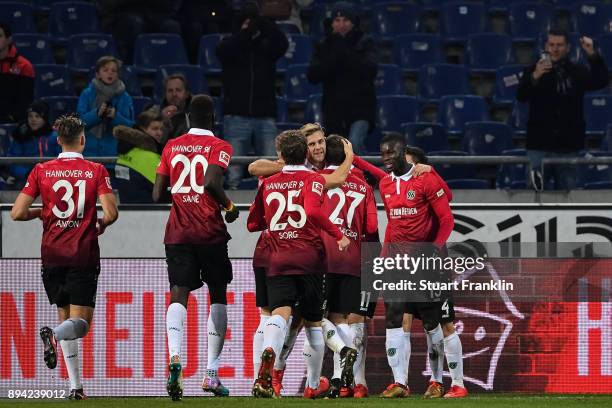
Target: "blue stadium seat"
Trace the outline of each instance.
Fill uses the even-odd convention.
[[[607,61],[608,69],[609,73],[612,73],[612,33],[601,35],[595,39],[595,45],[598,51],[605,61]]]
[[[439,21],[441,34],[444,36],[446,41],[455,42],[463,42],[469,34],[486,32],[486,20],[487,14],[484,4],[468,1],[460,1],[443,4],[440,9]]]
[[[493,97],[493,103],[497,106],[509,106],[513,104],[516,99],[516,92],[524,67],[521,65],[506,65],[508,66],[503,66],[497,69],[496,74],[495,89]]]
[[[292,23],[286,22],[277,22],[276,24],[277,26],[283,33],[288,34],[301,34],[299,27]]]
[[[403,123],[410,122],[416,122],[419,118],[419,113],[420,109],[419,104],[416,98],[412,96],[402,95],[389,95],[387,96],[381,96],[377,97],[376,120],[376,126],[378,130],[385,132],[393,131],[400,132]]]
[[[503,123],[497,122],[485,121],[483,122],[469,122],[465,124],[463,140],[463,150],[470,155],[490,155],[488,156],[500,155],[505,150],[513,148],[512,141],[513,135],[513,131],[511,127]]]
[[[286,36],[288,40],[288,47],[286,53],[277,61],[276,66],[277,73],[284,73],[289,65],[296,64],[308,64],[312,58],[313,46],[311,37],[301,34],[290,34]]]
[[[181,38],[178,34],[156,33],[154,34],[141,34],[137,37],[134,50],[134,66],[139,73],[155,73],[159,65],[167,64],[188,64],[186,52]]]
[[[147,108],[151,107],[154,103],[154,102],[151,98],[143,96],[132,96],[132,99],[134,111],[135,118],[136,117]]]
[[[523,162],[519,164],[503,164],[498,167],[498,171],[496,181],[497,188],[502,189],[527,189],[528,183],[527,184],[529,166]],[[527,153],[525,149],[511,149],[501,152],[501,156],[522,156],[526,157]]]
[[[39,34],[12,34],[13,41],[19,53],[26,57],[32,64],[54,64],[55,61],[50,39],[47,35]]]
[[[154,96],[156,100],[162,100],[165,96],[164,81],[166,77],[176,74],[181,74],[185,76],[192,94],[208,93],[208,83],[200,66],[194,65],[176,65],[171,64],[167,65],[160,65],[156,72]]]
[[[569,50],[569,58],[573,61],[579,63],[586,63],[586,56],[585,56],[579,41],[580,35],[575,33],[568,33],[570,49]],[[536,61],[540,59],[542,54],[545,50],[545,46],[548,39],[547,33],[539,35],[534,51],[533,60]]]
[[[586,2],[582,2],[576,5],[573,15],[574,31],[581,34],[592,38],[612,31],[612,5],[603,3],[598,1],[588,1]]]
[[[32,0],[28,2],[31,3],[35,11],[44,12],[48,13],[49,9],[52,4],[64,1],[66,0]]]
[[[490,187],[489,183],[487,180],[472,178],[467,179],[452,179],[446,181],[450,189],[475,189],[479,190],[484,189],[489,189]]]
[[[215,119],[218,122],[222,122],[223,116],[223,98],[221,97],[212,97],[214,103]]]
[[[292,130],[299,129],[302,125],[301,123],[291,122],[277,122],[276,125],[279,133],[286,130]]]
[[[612,123],[607,126],[606,131],[606,132],[603,139],[602,138],[601,149],[603,151],[611,151],[612,153]]]
[[[472,72],[487,72],[491,73],[495,72],[498,67],[510,64],[514,61],[512,44],[512,40],[507,34],[487,33],[481,33],[477,34],[469,34],[466,49],[466,58],[467,64]]]
[[[308,64],[288,65],[284,79],[284,95],[287,99],[288,103],[293,104],[304,104],[308,98],[309,95],[321,93],[322,89],[321,84],[315,85],[309,82],[306,76],[308,68]]]
[[[223,37],[223,34],[210,34],[208,35],[203,35],[200,40],[198,56],[198,64],[203,68],[205,73],[210,74],[221,74],[221,64],[216,55],[216,47]]]
[[[289,115],[287,101],[284,97],[278,97],[277,95],[276,100],[276,104],[277,110],[276,121],[279,122],[288,122],[289,120]]]
[[[448,64],[432,64],[422,66],[419,72],[418,79],[418,92],[419,98],[429,102],[434,102],[445,95],[471,94],[468,78],[468,71],[466,67],[462,65]]]
[[[318,39],[324,36],[324,23],[325,19],[331,17],[331,4],[315,3],[312,7],[311,17],[309,22],[309,26],[310,34],[314,39]]]
[[[18,2],[3,2],[0,8],[0,21],[2,21],[9,25],[13,34],[20,33],[36,33],[36,26],[34,18],[32,6],[23,2]]]
[[[70,96],[74,95],[74,89],[72,85],[71,77],[69,71],[65,65],[47,64],[41,64],[34,66],[36,74],[35,79],[35,97],[37,98],[49,96]]]
[[[572,12],[575,8],[578,3],[582,0],[552,0],[552,3],[557,11]]]
[[[449,150],[450,148],[448,141],[448,137],[445,129],[441,124],[426,122],[416,122],[412,123],[405,123],[403,126],[403,132],[407,144],[413,146],[419,147],[427,153],[438,150]]]
[[[584,99],[584,111],[586,126],[586,132],[590,135],[603,135],[608,123],[612,123],[612,96],[600,95],[587,95]]]
[[[49,34],[57,41],[63,43],[72,35],[86,33],[95,33],[99,31],[97,11],[94,4],[90,2],[78,1],[67,1],[52,4],[49,13]]]
[[[416,73],[422,65],[431,64],[436,64],[444,62],[443,50],[441,37],[436,34],[417,33],[413,34],[400,35],[395,38],[393,51],[395,63],[400,66],[403,71]]]
[[[323,123],[322,100],[322,94],[313,94],[308,97],[305,110],[304,119],[305,123]]]
[[[377,70],[377,74],[375,79],[376,95],[380,96],[385,95],[392,95],[403,94],[402,76],[400,68],[394,64],[378,64]]]
[[[577,166],[576,181],[576,185],[586,189],[607,189],[612,188],[612,165],[606,164],[582,164]],[[593,151],[584,153],[584,157],[612,157],[612,152],[605,152]]]
[[[465,123],[477,121],[488,121],[489,117],[488,106],[485,99],[481,96],[467,95],[451,95],[440,98],[438,109],[438,122],[443,124],[446,128],[449,134],[460,134],[463,132]]]
[[[67,114],[72,113],[76,114],[76,111],[79,97],[74,96],[49,96],[40,98],[45,101],[49,104],[50,110],[50,123],[54,122],[59,116]]]
[[[371,21],[371,32],[374,37],[383,40],[390,40],[394,38],[398,35],[412,33],[416,32],[419,26],[420,10],[418,6],[405,2],[393,1],[374,5],[372,8]]]
[[[441,163],[435,165],[436,170],[444,180],[459,179],[468,179],[476,177],[476,166],[472,164],[447,164]],[[454,150],[444,150],[440,151],[430,151],[428,154],[429,157],[434,156],[467,156],[466,152]]]
[[[510,6],[510,31],[513,36],[515,41],[528,42],[534,42],[540,34],[545,33],[550,29],[553,17],[553,7],[549,4],[533,2],[526,2],[522,3],[515,3]]]
[[[515,101],[511,114],[509,118],[509,124],[514,130],[516,135],[523,136],[526,134],[528,115],[529,107],[528,103],[521,103]]]
[[[8,147],[10,143],[10,138],[13,131],[16,128],[17,124],[11,123],[4,123],[0,125],[0,157],[6,156],[8,151]]]
[[[67,53],[67,63],[70,69],[74,72],[81,72],[85,73],[90,71],[91,67],[95,66],[96,61],[101,57],[110,55],[114,56],[118,54],[114,40],[111,34],[94,34],[78,34],[70,36],[68,40]]]

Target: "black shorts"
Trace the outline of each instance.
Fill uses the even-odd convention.
[[[166,258],[170,288],[174,286],[186,287],[193,291],[203,286],[204,281],[208,285],[227,285],[233,280],[232,266],[228,256],[227,242],[219,244],[204,245],[186,244],[165,244]]]
[[[98,278],[100,271],[100,266],[86,267],[46,267],[43,265],[41,269],[41,274],[44,287],[50,303],[62,307],[69,305],[73,305],[95,307]]]
[[[450,298],[443,301],[426,303],[407,303],[406,312],[411,314],[416,318],[420,320],[424,320],[423,317],[433,320],[437,320],[441,325],[450,322],[454,322],[455,318],[454,303]]]
[[[260,267],[254,267],[255,283],[256,307],[268,307],[269,305],[266,282],[267,281],[266,272],[266,268]]]
[[[289,306],[296,309],[305,320],[314,322],[321,321],[323,316],[323,305],[324,301],[323,288],[324,275],[316,274],[310,274],[306,275],[282,275],[267,277],[266,281],[268,298],[270,310],[285,306]]]
[[[347,314],[352,313],[371,318],[375,314],[376,298],[372,298],[371,292],[366,292],[361,290],[361,281],[360,277],[350,275],[329,273],[325,275],[324,289],[326,310],[335,313]]]

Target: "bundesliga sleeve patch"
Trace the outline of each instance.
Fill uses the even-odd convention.
[[[112,189],[110,178],[111,177],[105,177],[105,180],[107,185],[109,189]]]
[[[437,197],[442,197],[440,196],[444,195],[444,189],[441,189],[437,191],[436,194]]]
[[[312,187],[312,191],[320,196],[322,195],[323,191],[323,186],[321,183],[317,182],[313,182]]]
[[[230,159],[230,155],[226,152],[225,151],[221,151],[219,157],[219,162],[223,163],[228,166],[229,166]]]

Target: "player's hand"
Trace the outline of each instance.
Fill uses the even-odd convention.
[[[413,174],[417,177],[423,174],[428,173],[432,171],[432,167],[430,165],[422,164],[416,164],[414,167]]]
[[[552,69],[552,62],[548,59],[540,59],[537,63],[534,71],[532,75],[534,80],[538,80],[546,73],[550,72]]]
[[[343,251],[349,246],[350,242],[350,241],[347,237],[343,235],[342,239],[338,241],[337,240],[339,251]]]
[[[354,154],[352,144],[348,139],[344,138],[343,137],[344,147],[344,152],[347,157],[354,157]]]
[[[580,37],[580,43],[587,56],[591,56],[595,53],[593,41],[590,37],[585,36],[581,36],[583,37]]]
[[[239,210],[237,206],[236,206],[232,203],[230,210],[225,212],[225,220],[227,223],[231,223],[235,221],[239,216]]]
[[[101,218],[98,218],[96,226],[97,230],[97,234],[98,236],[103,234],[105,232],[106,226]]]

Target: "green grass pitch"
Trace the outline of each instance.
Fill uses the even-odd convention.
[[[465,399],[451,400],[425,400],[417,396],[404,399],[385,400],[375,397],[365,399],[309,400],[291,397],[278,400],[258,399],[243,397],[218,398],[204,397],[199,398],[187,397],[179,402],[173,402],[166,398],[92,398],[86,401],[44,400],[8,399],[0,399],[0,407],[27,407],[34,406],[44,408],[64,408],[68,406],[88,408],[107,408],[123,406],[133,408],[146,408],[169,407],[175,408],[212,406],[219,408],[239,407],[244,408],[266,408],[270,407],[297,408],[327,405],[334,408],[386,407],[390,408],[403,407],[442,407],[447,406],[462,407],[496,408],[543,407],[561,408],[566,407],[599,407],[612,406],[612,395],[537,395],[515,394],[472,395]]]

